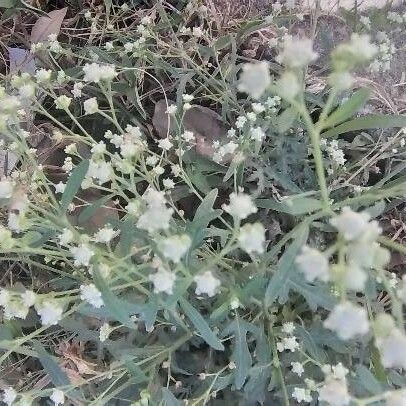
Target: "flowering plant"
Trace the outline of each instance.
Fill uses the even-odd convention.
[[[50,62],[32,73],[18,73],[4,78],[0,93],[0,132],[6,139],[6,146],[19,157],[19,167],[0,179],[0,199],[5,219],[0,228],[0,249],[3,265],[19,264],[6,272],[0,294],[3,324],[0,333],[1,364],[9,372],[16,363],[33,370],[33,380],[22,380],[3,389],[5,404],[31,404],[47,396],[56,404],[132,404],[136,405],[271,404],[322,403],[332,405],[405,404],[406,339],[403,307],[406,303],[406,279],[390,273],[391,252],[406,254],[405,246],[385,236],[377,218],[394,199],[404,197],[406,188],[399,171],[355,193],[350,183],[358,167],[342,134],[364,128],[352,116],[367,103],[369,93],[364,89],[353,92],[355,69],[372,62],[379,51],[366,34],[354,34],[331,53],[331,69],[321,101],[314,104],[306,88],[306,69],[319,57],[310,39],[287,36],[281,41],[277,69],[265,61],[244,62],[235,56],[230,68],[222,66],[233,54],[236,37],[230,34],[222,47],[205,27],[180,28],[161,4],[141,19],[130,42],[113,37],[101,47],[91,46],[84,50],[58,41],[55,34],[32,46],[32,55],[46,55]],[[32,141],[33,124],[26,123],[30,113],[49,130],[44,136],[56,153],[44,158]],[[159,92],[163,98],[148,112],[148,95]],[[90,14],[84,18],[109,30],[109,13],[102,23]],[[169,31],[177,38],[178,48],[165,41]],[[195,52],[206,61],[204,66],[197,65]],[[223,117],[204,105],[222,110]],[[26,366],[27,356],[35,366]],[[388,305],[379,299],[386,294]]]

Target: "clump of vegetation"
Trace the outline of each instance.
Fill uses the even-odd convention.
[[[0,350],[3,401],[8,405],[52,404],[127,405],[266,405],[323,404],[337,406],[406,405],[406,340],[405,327],[406,281],[391,258],[404,258],[406,248],[381,220],[404,205],[406,191],[404,166],[406,116],[385,111],[378,103],[368,105],[372,92],[360,78],[362,74],[390,70],[391,49],[387,33],[372,41],[369,16],[361,17],[361,29],[336,45],[329,55],[328,70],[316,71],[321,50],[315,45],[317,17],[308,36],[295,33],[294,22],[310,24],[310,18],[289,3],[273,7],[270,16],[237,17],[226,23],[215,18],[219,11],[201,2],[158,2],[152,6],[105,3],[82,10],[74,5],[41,14],[31,28],[30,43],[9,48],[9,59],[0,86],[0,133],[7,158],[0,182],[2,268]],[[0,2],[6,28],[17,18],[27,23],[41,11],[25,3]],[[405,17],[390,10],[388,17],[392,24]]]

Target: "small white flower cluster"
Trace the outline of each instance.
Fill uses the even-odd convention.
[[[102,81],[112,81],[117,75],[117,73],[114,66],[110,65],[102,65],[95,63],[85,64],[82,69],[83,69],[84,76],[83,80],[86,82],[91,82],[98,83]]]
[[[24,319],[28,316],[29,308],[35,304],[37,298],[35,293],[30,290],[26,290],[21,293],[15,292],[11,290],[5,289],[0,289],[0,304],[4,309],[4,319],[12,319],[17,318]]]
[[[235,142],[234,141],[230,141],[224,144],[220,145],[220,141],[214,141],[213,144],[214,152],[212,158],[215,162],[219,163],[223,163],[223,162],[228,160],[230,157],[234,156],[237,150],[239,145]]]
[[[323,401],[332,406],[346,406],[350,404],[351,397],[348,392],[346,377],[349,371],[340,363],[336,365],[331,367],[330,365],[324,365],[322,369],[325,374],[325,380],[323,386],[321,386],[319,390],[318,400]]]
[[[232,192],[229,197],[230,201],[228,205],[224,204],[221,208],[232,216],[237,219],[242,220],[246,218],[250,215],[257,212],[257,208],[252,200],[251,196],[242,192],[236,193]]]
[[[396,12],[392,11],[388,11],[387,15],[387,19],[391,22],[399,24],[405,23],[406,21],[406,13],[404,13],[403,17],[402,15]]]
[[[110,131],[105,132],[105,138],[110,140],[110,141],[115,147],[120,149],[120,155],[125,159],[131,159],[136,157],[142,152],[147,149],[146,143],[139,128],[131,125],[127,125],[125,129],[125,134],[123,135],[114,134]],[[132,167],[131,163],[129,167]]]
[[[340,148],[339,147],[338,142],[337,140],[333,140],[328,143],[327,142],[325,148],[331,160],[332,164],[332,168],[333,170],[336,168],[340,166],[344,166],[346,161],[345,154],[344,156],[344,151]]]
[[[374,61],[370,64],[370,68],[372,72],[387,72],[390,68],[392,59],[397,50],[395,46],[391,42],[387,34],[383,32],[378,32],[376,37],[378,42],[378,53]]]
[[[18,393],[13,387],[8,387],[4,389],[3,388],[3,392],[1,400],[8,406],[14,405],[24,406],[28,406],[33,404],[33,400],[30,395]],[[55,406],[63,405],[65,401],[65,397],[64,392],[56,388],[54,388],[50,396],[50,398]],[[15,402],[17,398],[19,398],[18,402]]]
[[[295,328],[294,324],[291,322],[285,322],[282,326],[282,332],[287,336],[283,337],[281,341],[277,342],[277,350],[280,352],[286,351],[295,352],[300,346],[300,345],[297,340],[297,337],[293,335]]]
[[[210,297],[213,297],[217,292],[221,284],[220,280],[214,276],[212,272],[209,270],[195,276],[194,280],[196,283],[196,287],[195,291],[196,295],[206,294]]]
[[[146,230],[151,233],[161,230],[167,230],[169,227],[169,222],[172,217],[173,209],[167,207],[167,203],[163,193],[150,188],[149,187],[141,198],[146,202],[147,207],[146,211],[139,217],[137,224],[138,228]]]
[[[238,90],[244,92],[248,94],[255,99],[259,99],[266,91],[271,84],[271,80],[268,63],[264,61],[260,62],[254,63],[248,63],[244,64],[242,68],[242,72],[239,79]]]
[[[257,222],[258,223],[250,224],[248,223],[243,225],[239,230],[238,241],[240,248],[247,252],[249,254],[257,253],[260,254],[264,252],[265,236],[265,229],[261,223]]]
[[[158,242],[158,248],[160,252],[164,255],[164,257],[176,263],[180,262],[181,258],[186,254],[189,249],[191,245],[191,240],[189,236],[185,234],[181,235],[176,235],[168,237],[163,239]]]
[[[353,33],[349,42],[338,45],[332,54],[333,63],[336,70],[340,71],[344,71],[352,69],[360,65],[367,63],[375,57],[378,51],[378,47],[370,42],[370,37],[366,34],[360,34]]]
[[[85,285],[81,285],[80,288],[80,293],[81,291],[80,298],[84,301],[85,301],[91,305],[96,308],[101,308],[104,304],[101,293],[92,282],[91,284]]]
[[[173,271],[168,270],[161,266],[158,266],[158,271],[154,274],[149,276],[149,280],[153,283],[154,287],[154,293],[158,293],[163,292],[169,295],[172,295],[173,291],[174,284],[176,279],[176,275]]]
[[[306,279],[311,282],[317,279],[326,282],[333,279],[337,284],[343,284],[346,289],[357,291],[363,291],[367,280],[367,270],[371,268],[382,269],[390,260],[389,251],[379,245],[376,241],[382,231],[376,221],[370,221],[370,216],[366,213],[357,213],[353,211],[348,207],[344,207],[341,214],[331,219],[330,223],[337,229],[347,243],[345,248],[346,254],[346,264],[340,264],[329,267],[328,257],[316,249],[304,246],[301,253],[296,259],[296,264],[303,273]]]
[[[380,352],[382,365],[386,368],[398,368],[406,370],[406,335],[404,331],[395,326],[395,322],[391,316],[385,313],[377,314],[374,324],[375,337],[376,346]]]
[[[313,43],[311,39],[307,38],[294,38],[290,36],[284,36],[283,48],[277,57],[277,62],[282,64],[291,69],[299,69],[305,67],[316,59],[318,55],[313,49]]]

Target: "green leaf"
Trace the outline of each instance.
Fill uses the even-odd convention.
[[[222,214],[222,210],[218,209],[213,209],[213,206],[217,197],[218,193],[218,189],[213,189],[207,194],[200,204],[196,211],[192,222],[187,225],[186,229],[187,233],[191,236],[192,240],[192,244],[191,249],[198,247],[203,240],[207,234],[207,227],[211,221],[217,218]]]
[[[271,209],[280,212],[290,214],[295,216],[300,215],[311,213],[318,210],[322,209],[322,204],[320,200],[313,198],[305,197],[298,195],[292,195],[280,202],[272,199],[260,199],[256,200],[257,206],[261,208]]]
[[[136,383],[139,383],[148,381],[148,378],[142,370],[136,363],[131,360],[127,360],[126,362],[125,360],[125,366],[131,375],[135,380]]]
[[[56,387],[69,386],[70,384],[69,378],[56,362],[53,357],[50,356],[43,347],[38,341],[34,340],[33,342],[33,346],[44,369],[49,376],[52,382]]]
[[[325,129],[336,125],[343,122],[354,115],[355,113],[363,107],[370,96],[370,90],[365,88],[359,90],[352,95],[347,101],[340,106],[333,112],[329,115],[323,124]]]
[[[247,334],[249,331],[253,332],[253,326],[243,320],[240,320],[237,314],[234,320],[222,333],[222,336],[233,334],[233,348],[232,359],[236,366],[234,379],[236,388],[237,390],[241,389],[245,382],[252,364],[252,359],[247,342]]]
[[[164,403],[165,406],[179,406],[183,405],[183,401],[182,403],[177,399],[175,397],[170,390],[164,387],[162,388],[161,389],[162,395],[162,399]]]
[[[288,289],[295,291],[303,296],[311,309],[311,310],[316,311],[318,307],[321,307],[330,310],[333,308],[336,303],[336,301],[327,288],[319,285],[313,285],[306,282],[302,275],[299,275],[295,273],[295,274],[291,276],[287,282]]]
[[[276,272],[274,273],[269,282],[265,295],[265,306],[271,306],[278,297],[284,293],[283,290],[289,290],[286,284],[291,274],[297,270],[294,264],[295,259],[299,251],[306,241],[309,233],[309,228],[307,224],[303,224],[297,231],[294,240],[286,250],[280,259],[278,263]]]
[[[366,390],[368,394],[375,395],[379,394],[383,391],[383,387],[381,383],[377,379],[371,371],[363,365],[357,365],[355,371],[355,379],[357,386],[360,385]]]
[[[72,172],[69,178],[60,202],[61,208],[63,212],[65,212],[79,190],[82,182],[85,177],[88,170],[89,164],[89,160],[83,160]]]
[[[20,1],[14,0],[0,0],[0,8],[11,8],[16,7],[19,2]]]
[[[224,351],[224,346],[216,335],[211,329],[205,320],[197,310],[186,300],[182,298],[179,301],[179,303],[186,316],[187,316],[203,339],[213,348],[220,351]]]
[[[286,108],[277,118],[276,124],[278,133],[282,134],[289,130],[292,126],[298,114],[297,113],[296,109],[290,108]]]
[[[321,134],[322,137],[326,138],[331,137],[335,137],[341,134],[350,132],[354,131],[370,129],[375,129],[398,128],[406,126],[406,115],[381,115],[370,115],[357,118],[346,122],[340,125]]]
[[[129,316],[126,306],[123,306],[122,302],[109,288],[106,283],[97,270],[95,270],[93,275],[95,284],[100,291],[103,299],[105,308],[115,319],[119,321],[124,325],[131,329],[135,329],[136,326]]]
[[[228,34],[217,38],[217,39],[214,44],[214,49],[217,51],[227,47],[231,44],[231,38],[230,34]]]

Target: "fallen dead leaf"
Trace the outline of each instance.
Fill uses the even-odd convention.
[[[48,39],[49,35],[54,34],[58,35],[61,29],[62,23],[66,15],[67,11],[67,7],[57,10],[50,11],[46,16],[42,16],[38,18],[38,19],[32,28],[31,35],[30,39],[31,43],[37,43],[46,41]]]
[[[212,158],[214,150],[213,145],[214,141],[221,141],[226,139],[227,128],[222,122],[221,117],[214,111],[208,107],[194,105],[193,107],[185,112],[183,123],[185,130],[194,132],[196,140],[196,152],[207,157]],[[152,121],[156,132],[160,138],[164,138],[175,129],[176,122],[170,117],[168,130],[168,116],[166,112],[167,108],[166,102],[163,98],[156,103]],[[169,104],[175,104],[171,101],[168,101]]]

